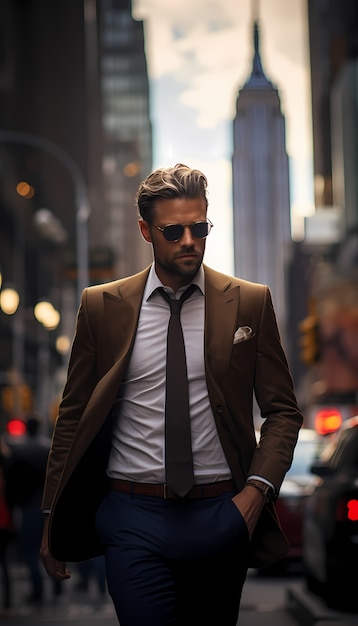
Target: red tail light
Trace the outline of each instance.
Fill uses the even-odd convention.
[[[20,419],[11,419],[7,424],[6,428],[9,435],[14,436],[23,436],[26,432],[26,425],[24,421]]]
[[[352,499],[350,500],[349,500],[347,505],[348,513],[348,519],[352,521],[358,521],[358,500],[356,499]]]
[[[358,499],[351,499],[343,498],[337,503],[336,514],[336,520],[340,522],[347,521],[347,520],[352,521],[358,521]]]
[[[318,411],[315,417],[315,431],[321,435],[325,435],[337,431],[340,427],[342,423],[342,414],[338,409],[334,408],[326,408]]]

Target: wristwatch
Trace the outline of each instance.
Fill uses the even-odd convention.
[[[271,486],[259,480],[255,479],[249,479],[245,484],[245,486],[251,486],[260,491],[264,499],[265,503],[269,503],[273,501],[274,494],[273,490]]]

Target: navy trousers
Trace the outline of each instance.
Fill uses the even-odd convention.
[[[232,500],[234,493],[225,494],[212,498],[193,500],[164,500],[156,497],[133,495],[110,491],[99,507],[96,522],[98,534],[106,549],[106,567],[108,587],[121,626],[236,626],[239,611],[242,589],[247,574],[249,539],[245,521]]]

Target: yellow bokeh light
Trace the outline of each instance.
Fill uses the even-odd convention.
[[[1,291],[0,298],[0,307],[3,312],[8,315],[13,315],[17,310],[20,302],[20,298],[18,292],[14,289],[10,288],[6,288]]]
[[[56,343],[56,348],[58,352],[62,354],[66,354],[70,349],[71,342],[69,337],[64,335],[62,335],[57,338]]]
[[[60,322],[60,316],[59,312],[55,309],[51,303],[47,301],[39,301],[34,307],[34,315],[38,322],[39,322],[48,330],[52,330],[56,329]]]
[[[123,169],[123,172],[126,177],[132,177],[136,176],[139,172],[139,168],[138,163],[132,162],[128,162]]]
[[[28,183],[24,181],[22,181],[17,184],[16,189],[17,193],[22,197],[27,199],[31,199],[34,196],[35,192],[34,188]]]

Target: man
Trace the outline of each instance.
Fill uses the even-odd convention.
[[[139,228],[144,239],[153,247],[154,265],[134,276],[83,290],[67,380],[52,443],[42,506],[47,515],[41,550],[42,559],[48,574],[62,580],[70,576],[65,562],[86,559],[105,552],[108,586],[121,626],[215,625],[233,626],[237,623],[241,594],[248,567],[261,567],[285,556],[288,544],[280,529],[273,503],[290,464],[303,416],[298,409],[287,364],[281,345],[268,287],[220,274],[202,264],[206,237],[212,225],[207,216],[207,179],[201,172],[181,164],[154,172],[140,185],[136,199],[140,215]],[[172,374],[166,374],[167,333],[170,308],[166,298],[179,298],[191,283],[196,286],[182,306],[180,315],[185,343],[193,460],[183,465],[182,475],[192,462],[194,487],[179,495],[168,480],[168,467],[177,451],[175,443],[168,454],[164,441],[169,428],[165,423],[174,414],[184,392],[178,393],[174,403],[165,387]],[[264,419],[259,446],[256,442],[252,411],[254,393]]]

